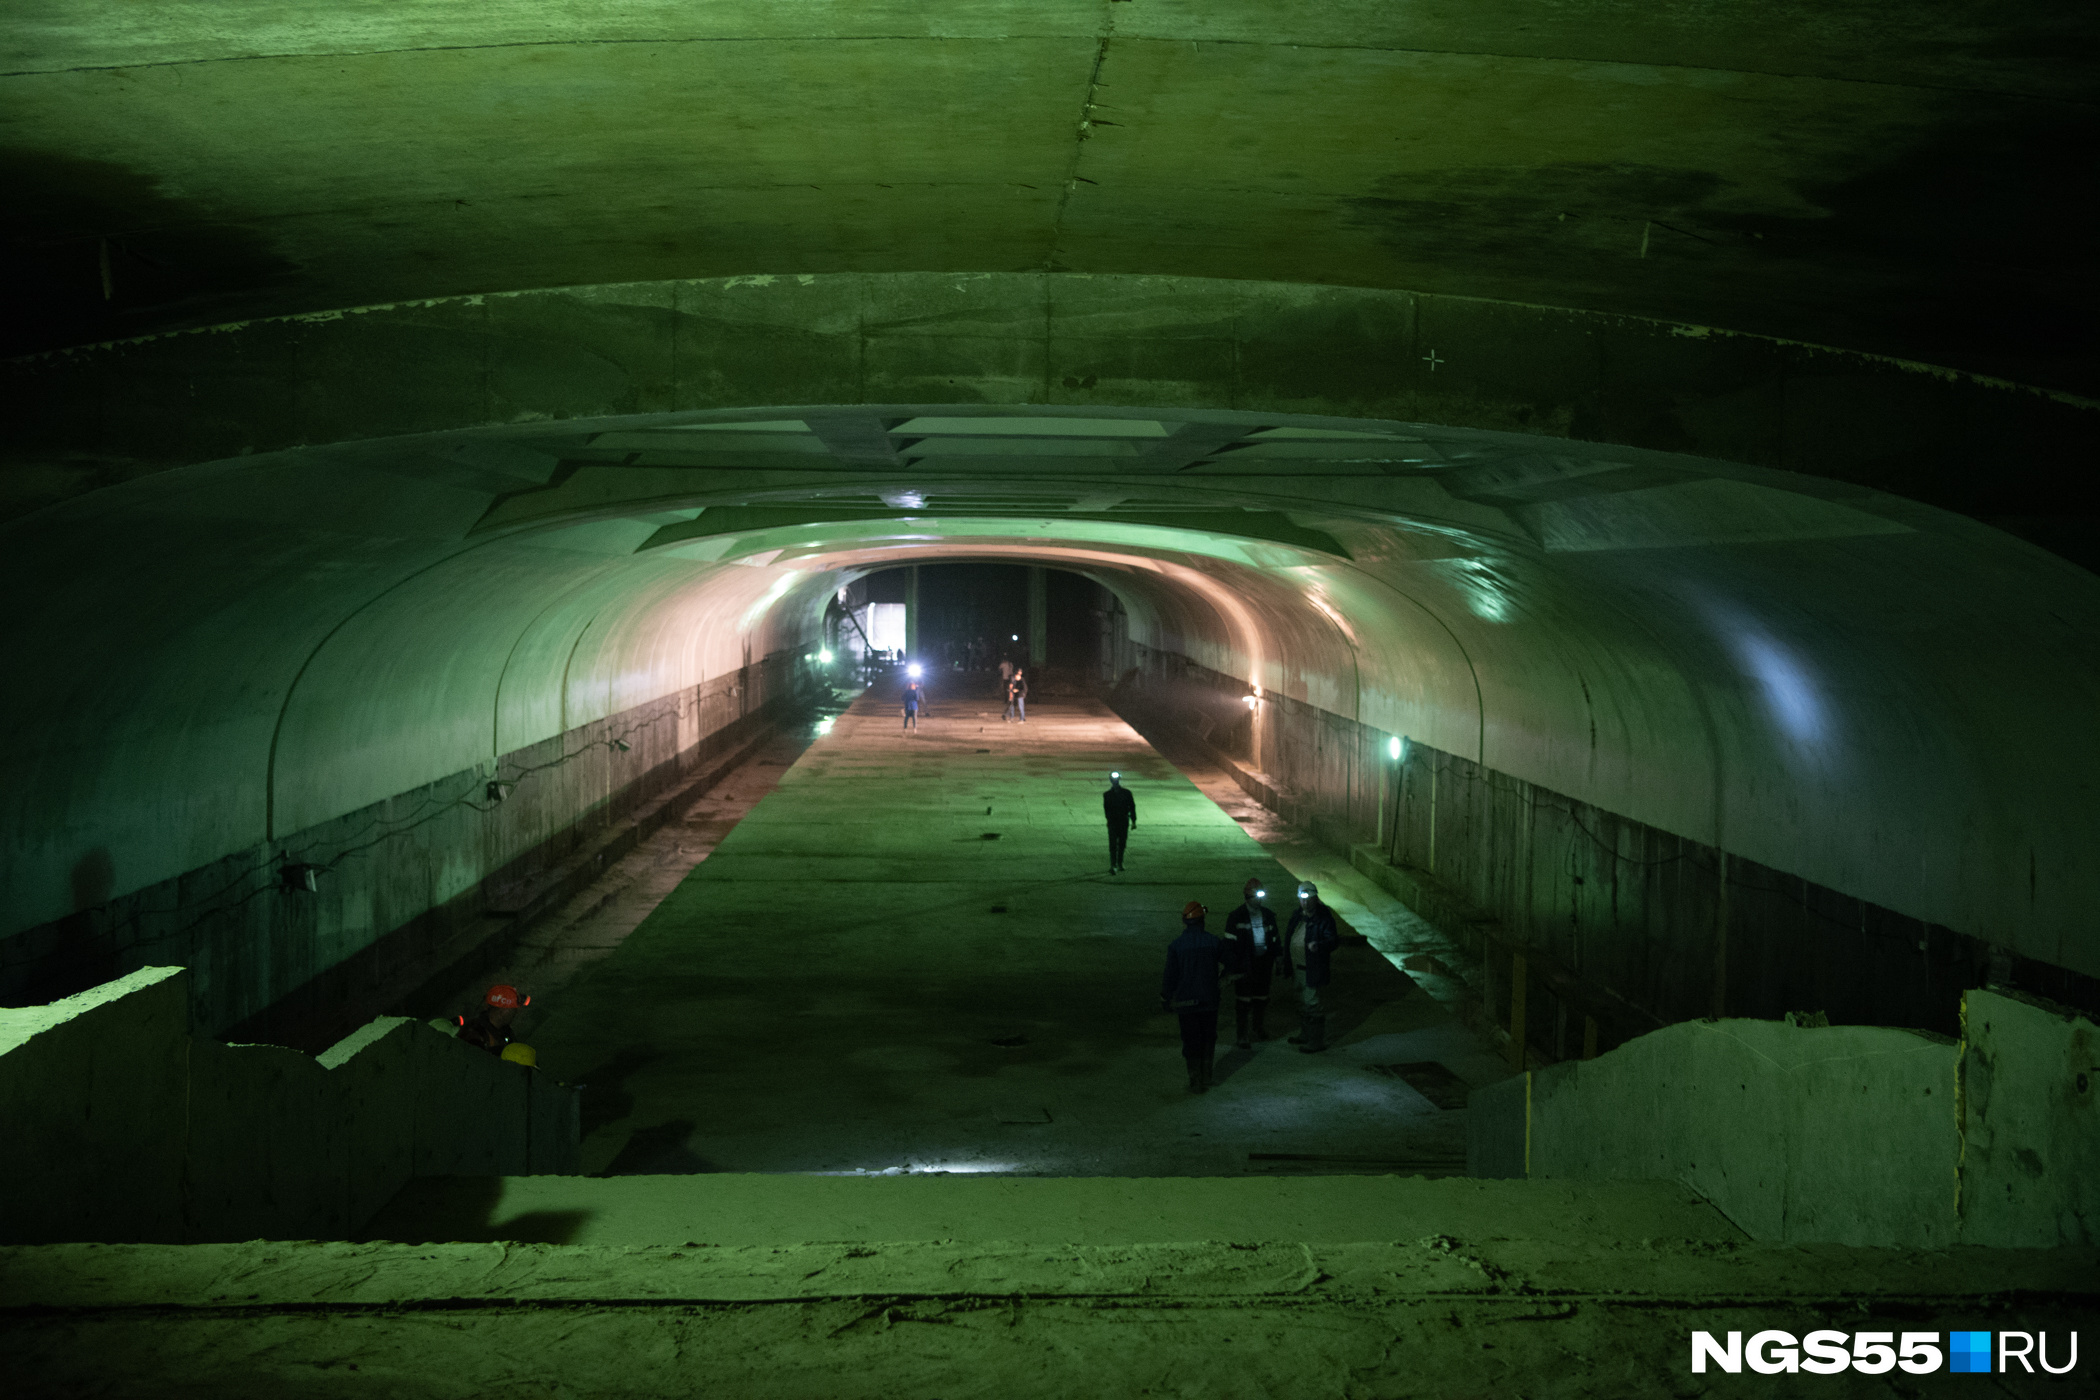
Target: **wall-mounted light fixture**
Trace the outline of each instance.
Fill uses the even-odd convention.
[[[318,876],[325,872],[325,867],[308,863],[287,862],[279,868],[279,885],[282,890],[289,893],[315,893],[318,888]]]
[[[822,649],[817,654],[817,658],[820,664],[827,665],[831,664],[834,658],[832,651],[828,649]]]
[[[1409,751],[1409,741],[1406,736],[1397,736],[1390,739],[1388,745],[1388,755],[1394,762],[1405,762]]]
[[[615,737],[607,741],[608,747],[617,752],[629,752],[632,746],[622,738]]]
[[[493,805],[505,801],[516,785],[515,783],[496,780],[490,780],[485,786],[485,799]]]

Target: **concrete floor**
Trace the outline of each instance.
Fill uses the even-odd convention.
[[[886,683],[862,696],[783,767],[803,737],[787,735],[546,924],[508,972],[536,996],[522,1029],[548,1072],[585,1085],[583,1171],[601,1175],[780,1172],[1174,1176],[1458,1170],[1465,1118],[1373,1066],[1439,1062],[1476,1085],[1504,1073],[1499,1058],[1377,950],[1406,940],[1408,918],[1210,773],[1194,766],[1201,788],[1098,702],[1077,696],[1039,700],[1026,726],[1001,723],[996,704],[958,683],[934,698],[917,734],[903,733]],[[1272,1040],[1245,1052],[1222,1043],[1216,1090],[1187,1094],[1174,1021],[1156,1010],[1159,968],[1186,899],[1204,899],[1217,928],[1248,874],[1262,876],[1281,910],[1295,873],[1249,834],[1269,836],[1300,872],[1321,876],[1344,917],[1369,936],[1338,953],[1334,1050],[1303,1056],[1281,1038],[1297,1025],[1287,986],[1271,1019]],[[1109,875],[1098,793],[1118,767],[1140,803],[1125,874]],[[438,1186],[424,1183],[415,1212],[425,1233]],[[1237,821],[1203,787],[1239,808]]]
[[[1992,1329],[2048,1331],[2056,1355],[2093,1314],[2094,1251],[1806,1249],[1744,1244],[1666,1184],[1321,1180],[1172,1183],[976,1179],[860,1181],[714,1176],[726,1195],[921,1194],[951,1201],[980,1191],[1095,1198],[1065,1241],[1040,1228],[1023,1242],[962,1239],[794,1244],[805,1222],[760,1212],[751,1245],[374,1244],[283,1242],[188,1246],[55,1245],[0,1250],[0,1391],[10,1396],[223,1400],[337,1395],[469,1400],[689,1394],[826,1400],[964,1397],[1176,1396],[1216,1400],[1359,1397],[1369,1400],[1653,1400],[1794,1393],[1892,1399],[1950,1392],[2039,1397],[2074,1393],[2076,1379],[2011,1371],[1981,1385],[1910,1374],[1770,1377],[1688,1371],[1691,1333]],[[1176,1206],[1181,1189],[1324,1206],[1320,1218],[1245,1210],[1228,1223]],[[1148,1209],[1098,1210],[1111,1194]]]

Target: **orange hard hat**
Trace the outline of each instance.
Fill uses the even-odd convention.
[[[498,984],[489,988],[484,1000],[488,1006],[500,1008],[516,1008],[530,1005],[530,996],[521,996],[517,988],[508,984]]]
[[[1200,901],[1191,900],[1184,906],[1182,917],[1185,922],[1201,919],[1207,914],[1207,908]]]

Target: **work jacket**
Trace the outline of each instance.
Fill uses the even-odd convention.
[[[1304,985],[1317,988],[1327,985],[1330,980],[1330,955],[1340,940],[1332,910],[1317,900],[1310,909],[1300,909],[1292,915],[1285,934],[1284,971],[1286,976],[1293,975],[1295,970],[1289,952],[1290,939],[1302,925],[1305,930]]]
[[[1250,912],[1243,902],[1227,915],[1224,934],[1233,942],[1235,952],[1233,971],[1241,973],[1266,969],[1277,957],[1285,955],[1286,944],[1284,927],[1273,911],[1265,905],[1258,906],[1264,912],[1267,929],[1265,944],[1257,954]]]
[[[506,1027],[498,1027],[490,1023],[484,1010],[469,1018],[463,1014],[454,1018],[458,1026],[456,1037],[498,1055],[512,1041],[511,1031]]]
[[[1208,932],[1199,920],[1185,925],[1183,932],[1169,947],[1163,974],[1161,996],[1171,1010],[1184,1011],[1216,1006],[1220,1001],[1219,983],[1221,960],[1228,955],[1229,944]]]
[[[1126,789],[1120,786],[1113,786],[1103,793],[1103,807],[1106,820],[1111,826],[1131,826],[1135,824],[1135,807],[1134,796]]]

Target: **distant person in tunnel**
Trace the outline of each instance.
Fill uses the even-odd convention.
[[[918,679],[912,678],[907,681],[902,694],[903,726],[905,730],[917,732],[920,712],[924,701],[923,687]]]
[[[1025,674],[1017,665],[1006,685],[1007,709],[1005,717],[1025,724],[1025,704],[1028,692],[1028,684]]]
[[[1110,772],[1110,787],[1103,793],[1103,806],[1108,835],[1110,866],[1110,873],[1118,873],[1122,871],[1129,830],[1135,827],[1136,819],[1134,795],[1121,785],[1119,772]]]
[[[1178,1015],[1183,1057],[1187,1063],[1189,1092],[1204,1093],[1211,1085],[1216,1041],[1220,976],[1229,945],[1206,930],[1204,922],[1208,910],[1198,901],[1190,900],[1182,912],[1183,932],[1169,946],[1162,982],[1161,1007]]]
[[[519,993],[517,987],[507,984],[498,984],[488,988],[483,1004],[471,1017],[464,1014],[454,1017],[458,1027],[457,1037],[500,1057],[513,1040],[511,1027],[521,1009],[530,1005],[530,997]]]
[[[1243,904],[1226,916],[1225,935],[1233,941],[1232,979],[1235,991],[1236,1047],[1250,1048],[1253,1041],[1270,1039],[1265,1023],[1275,965],[1283,951],[1282,927],[1273,911],[1261,902],[1266,893],[1258,879],[1249,879],[1243,888]]]
[[[1326,1007],[1322,993],[1330,980],[1330,956],[1340,940],[1333,913],[1320,898],[1316,884],[1309,881],[1299,884],[1297,892],[1299,907],[1292,916],[1284,938],[1283,975],[1288,979],[1296,973],[1300,978],[1301,1030],[1288,1039],[1304,1053],[1317,1053],[1325,1049]]]

